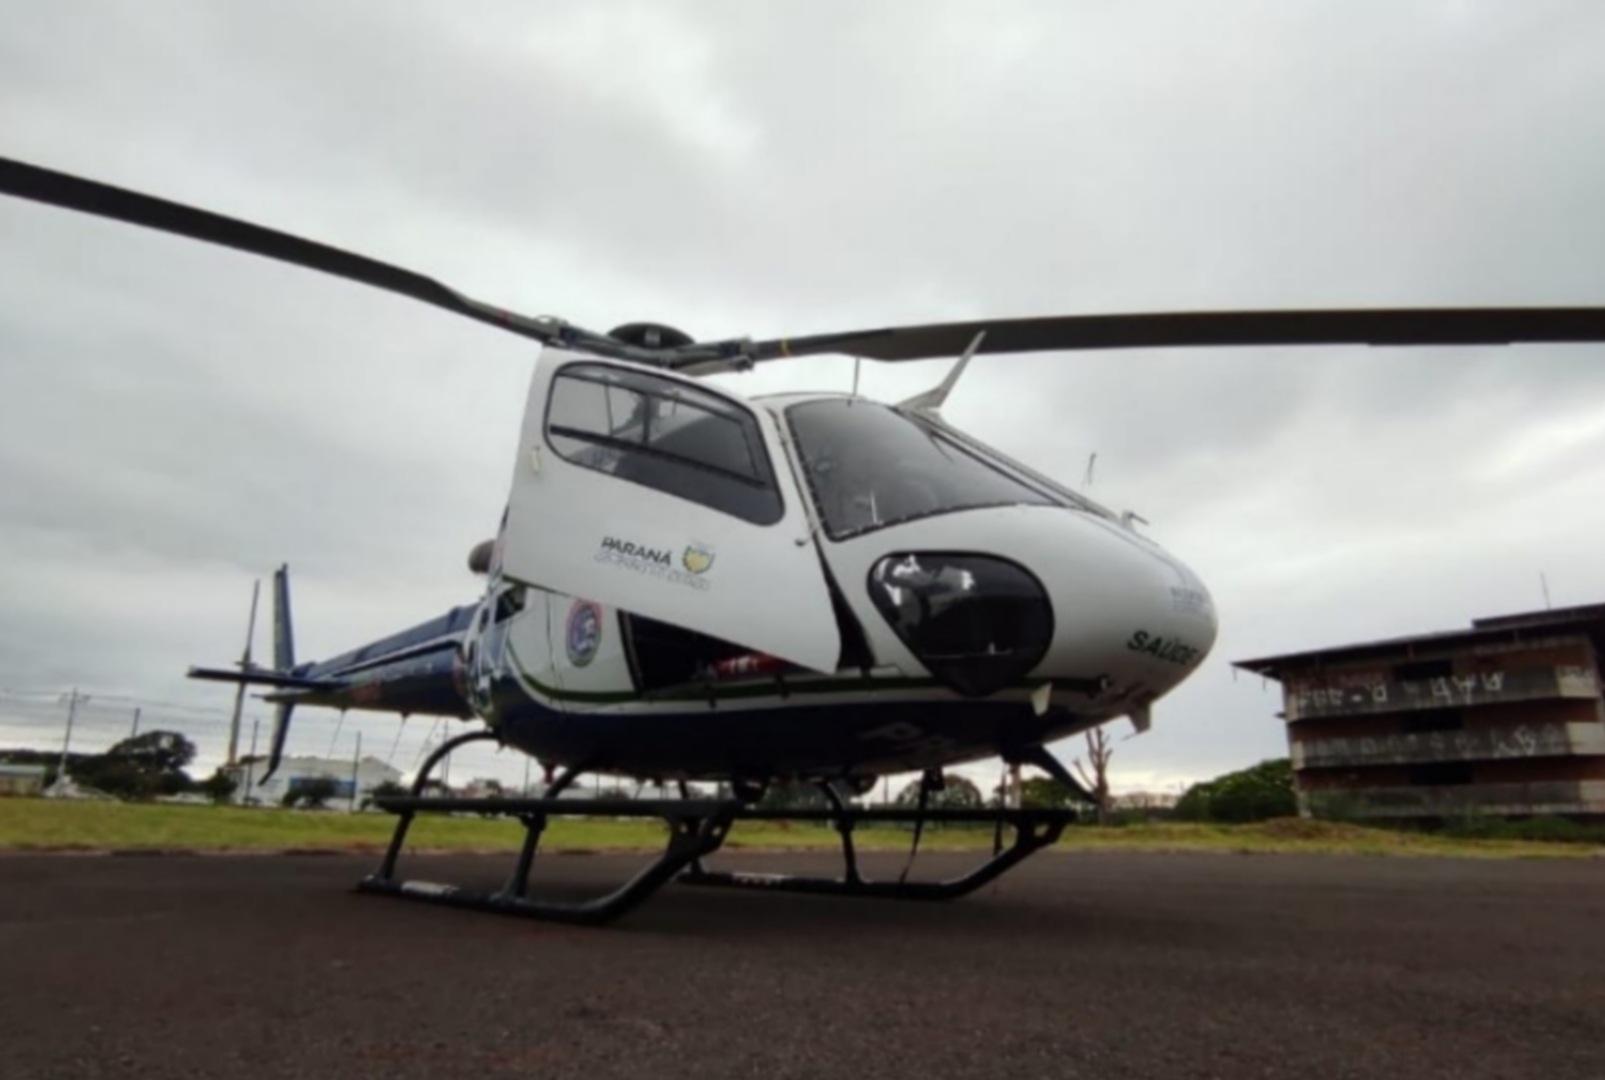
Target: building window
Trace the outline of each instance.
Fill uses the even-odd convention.
[[[1402,730],[1406,733],[1425,733],[1443,731],[1460,730],[1464,728],[1464,714],[1458,709],[1442,709],[1440,710],[1426,710],[1405,714],[1402,718]]]
[[[758,525],[772,525],[783,517],[783,505],[755,415],[736,403],[678,381],[606,365],[581,363],[563,367],[552,383],[546,418],[546,435],[554,450],[565,460],[690,501]]]
[[[1416,786],[1442,786],[1471,784],[1473,780],[1471,764],[1462,762],[1442,762],[1416,765],[1409,768],[1409,784]]]
[[[1453,673],[1453,664],[1449,658],[1402,663],[1394,666],[1392,675],[1401,682],[1416,682],[1436,678],[1450,677]]]

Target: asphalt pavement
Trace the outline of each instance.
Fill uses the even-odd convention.
[[[839,1077],[1402,1077],[1605,1078],[1605,860],[1485,860],[1046,852],[978,895],[950,903],[914,903],[671,887],[610,928],[558,926],[352,893],[373,859],[343,856],[0,856],[0,1076],[23,1077]],[[553,858],[537,883],[567,894],[621,880],[638,861],[612,855]],[[506,858],[419,857],[404,866],[413,875],[472,883],[499,878]],[[722,864],[755,870],[828,869],[823,856],[730,855]],[[927,870],[953,872],[963,857],[922,856]],[[896,865],[888,856],[867,856],[871,868]]]

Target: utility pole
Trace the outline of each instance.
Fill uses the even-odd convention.
[[[355,732],[356,738],[352,766],[352,789],[350,799],[350,812],[355,812],[357,808],[358,796],[358,777],[360,766],[362,738],[361,730]]]
[[[252,797],[252,788],[254,784],[254,768],[256,757],[258,731],[260,719],[253,717],[250,750],[247,760],[246,781],[241,798],[241,805],[248,805]]]
[[[138,735],[141,713],[141,707],[136,706],[133,711],[132,723],[129,737],[132,739]]]
[[[77,710],[80,703],[89,701],[89,696],[80,694],[75,686],[67,697],[68,711],[62,751],[54,787],[64,790],[68,779],[67,765],[71,737]]]
[[[227,753],[226,765],[230,767],[236,766],[241,720],[241,714],[246,684],[242,681],[237,687],[231,721]],[[242,675],[248,673],[252,666],[252,643],[254,636],[254,626],[259,598],[260,578],[253,583],[253,590],[245,645],[239,664]]]

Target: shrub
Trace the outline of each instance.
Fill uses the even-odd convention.
[[[1249,768],[1225,774],[1212,780],[1194,785],[1186,791],[1176,806],[1175,817],[1182,820],[1230,822],[1249,822],[1297,815],[1297,809],[1290,759],[1283,758],[1264,761]]]

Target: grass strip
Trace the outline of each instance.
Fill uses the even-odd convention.
[[[388,842],[395,818],[388,814],[0,797],[0,851],[348,852],[381,850]],[[1295,819],[1248,824],[1150,823],[1108,827],[1080,826],[1068,829],[1060,849],[1083,850],[1395,855],[1497,858],[1522,857],[1587,857],[1605,854],[1600,845],[1501,838],[1472,838]],[[416,819],[408,842],[418,851],[516,851],[523,831],[517,823],[503,819],[423,814]],[[557,817],[542,840],[547,851],[594,852],[658,849],[663,841],[663,825],[649,821]],[[813,823],[739,822],[732,831],[726,847],[738,849],[833,850],[839,844],[833,829]],[[992,828],[928,828],[922,846],[930,850],[987,851],[992,843]],[[906,850],[910,837],[907,828],[865,825],[854,833],[860,850]]]

